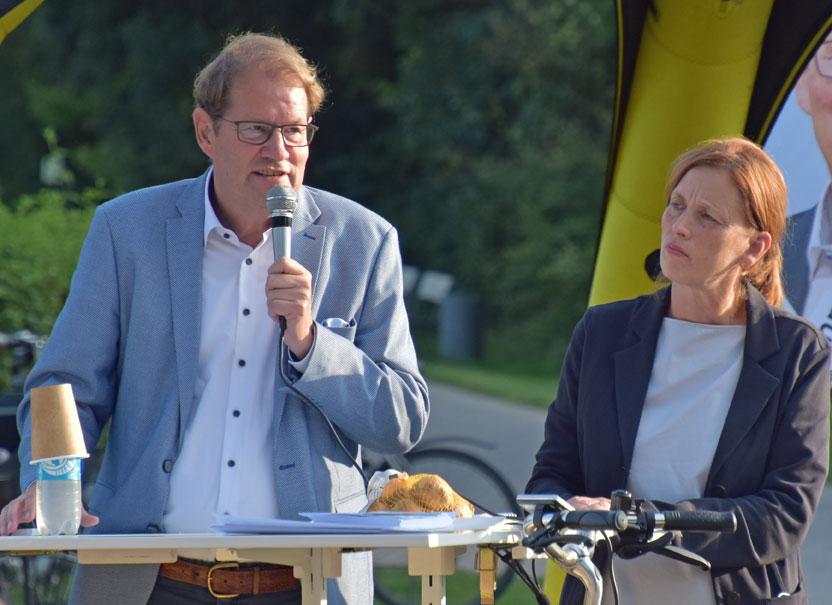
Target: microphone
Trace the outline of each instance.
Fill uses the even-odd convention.
[[[275,186],[270,189],[266,197],[266,203],[270,216],[274,256],[274,260],[278,261],[281,257],[291,258],[291,231],[293,214],[297,205],[297,194],[291,187],[283,186]],[[281,332],[286,330],[286,320],[281,315],[279,322]]]
[[[293,214],[297,204],[297,194],[291,187],[283,186],[275,186],[270,189],[266,197],[266,204],[270,215],[274,255],[274,260],[278,261],[283,256],[291,258],[291,230]]]

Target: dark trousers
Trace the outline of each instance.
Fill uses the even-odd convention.
[[[228,599],[216,599],[204,588],[159,576],[157,580],[147,605],[185,605],[204,604],[221,605],[225,604],[256,605],[301,605],[301,591],[299,590],[259,595],[242,596]]]

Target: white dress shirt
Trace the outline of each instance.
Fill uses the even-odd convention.
[[[746,325],[709,325],[664,318],[658,339],[654,363],[638,429],[627,487],[635,497],[674,502],[703,496],[712,461],[736,387],[742,366]],[[716,604],[710,574],[700,569],[653,553],[629,560],[614,558],[614,566],[622,603],[637,603],[641,605],[699,605]],[[605,593],[603,603],[612,604],[612,595]]]
[[[266,271],[274,262],[270,230],[265,231],[261,242],[254,249],[239,240],[235,233],[221,225],[212,206],[208,189],[213,181],[210,174],[206,185],[202,287],[202,308],[198,374],[194,392],[196,411],[186,431],[181,451],[171,473],[170,492],[164,518],[165,530],[170,533],[205,532],[213,522],[215,512],[258,517],[274,517],[278,515],[273,459],[273,412],[279,329],[268,315],[265,294]]]

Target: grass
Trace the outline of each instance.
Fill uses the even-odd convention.
[[[415,604],[420,603],[420,578],[407,576],[405,570],[387,569],[377,569],[375,571],[375,585],[381,584],[407,600],[407,602]],[[447,577],[446,582],[447,603],[464,605],[471,602],[478,597],[478,575],[474,572],[458,570],[453,576]],[[496,605],[535,605],[536,601],[529,588],[515,577],[505,592],[496,599]],[[377,596],[373,605],[386,605]]]
[[[483,358],[475,361],[449,360],[438,354],[435,334],[428,331],[420,330],[414,332],[421,369],[427,379],[495,397],[546,408],[555,398],[560,362],[544,361],[519,347],[510,348],[505,340],[495,335],[486,334]]]
[[[421,368],[427,379],[500,398],[543,407],[547,407],[554,398],[558,379],[552,375],[546,376],[502,370],[470,362],[453,361],[436,358],[421,357]]]

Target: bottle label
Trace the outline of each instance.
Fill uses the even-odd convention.
[[[37,481],[62,480],[81,480],[81,458],[55,458],[38,463]]]

